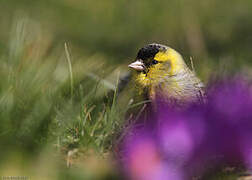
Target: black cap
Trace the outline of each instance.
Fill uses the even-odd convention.
[[[153,43],[154,44],[149,44],[140,49],[138,52],[136,59],[139,59],[146,60],[150,58],[154,58],[155,55],[160,51],[165,51],[167,48],[167,46],[159,44]]]

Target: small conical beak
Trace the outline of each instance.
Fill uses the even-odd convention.
[[[138,60],[136,60],[136,61],[128,65],[128,67],[132,68],[138,71],[143,71],[145,69],[144,66],[143,62],[142,62]]]

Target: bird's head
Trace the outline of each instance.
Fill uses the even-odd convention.
[[[147,85],[158,83],[163,80],[164,77],[174,76],[182,71],[186,68],[186,64],[185,64],[183,59],[179,53],[173,49],[164,45],[158,44],[153,43],[145,46],[139,50],[136,58],[135,62],[129,64],[129,67],[135,70],[136,70],[137,74],[136,80],[143,86],[149,86]]]

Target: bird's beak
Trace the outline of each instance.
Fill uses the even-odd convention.
[[[128,65],[128,67],[132,68],[138,71],[142,71],[146,68],[143,67],[145,67],[143,62],[139,61],[141,60],[136,60],[136,61]]]

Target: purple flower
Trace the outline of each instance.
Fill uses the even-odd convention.
[[[252,91],[250,86],[240,78],[215,83],[208,89],[208,102],[204,105],[192,104],[187,108],[183,110],[172,110],[167,104],[161,103],[157,103],[157,110],[151,113],[151,122],[149,119],[146,124],[142,124],[142,128],[133,128],[134,130],[130,131],[124,142],[124,146],[123,151],[128,152],[123,155],[124,168],[131,179],[147,180],[174,179],[189,179],[195,176],[201,176],[208,171],[223,165],[229,166],[238,165],[236,166],[245,165],[248,169],[252,169]],[[147,122],[143,120],[140,122]]]
[[[178,171],[180,170],[171,164],[166,163],[162,156],[163,155],[160,151],[155,139],[153,136],[148,135],[145,132],[139,131],[139,134],[131,135],[130,138],[125,140],[124,149],[125,147],[124,158],[124,168],[126,169],[126,173],[130,179],[139,180],[171,180],[169,179],[178,180],[182,180],[181,172]]]

